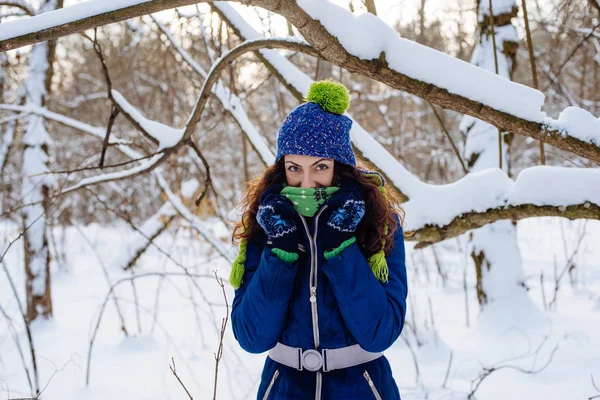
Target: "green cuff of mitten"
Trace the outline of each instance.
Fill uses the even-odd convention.
[[[340,254],[347,248],[356,242],[356,238],[355,237],[351,237],[351,238],[343,242],[336,248],[329,251],[324,251],[324,256],[327,260]]]
[[[281,260],[285,262],[292,263],[296,261],[299,257],[298,253],[289,252],[276,248],[272,248],[271,251],[274,254]]]

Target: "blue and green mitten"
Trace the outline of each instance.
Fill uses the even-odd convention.
[[[282,260],[291,263],[296,261],[299,256],[297,252],[299,237],[296,220],[296,213],[291,202],[282,195],[275,193],[269,193],[261,199],[256,218],[258,223],[263,229],[268,238],[266,243],[270,246],[272,253]]]
[[[327,260],[342,253],[344,249],[356,242],[355,234],[358,226],[365,214],[366,209],[362,194],[359,188],[355,187],[348,187],[340,189],[328,202],[329,216],[324,231],[323,237],[324,255]]]

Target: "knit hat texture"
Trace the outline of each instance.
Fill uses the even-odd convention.
[[[294,109],[286,118],[279,131],[277,142],[277,160],[287,154],[313,156],[333,159],[348,165],[356,166],[356,159],[350,141],[350,131],[352,124],[352,120],[343,114],[349,106],[349,95],[347,90],[342,84],[330,81],[319,81],[312,84],[305,98],[306,102]]]

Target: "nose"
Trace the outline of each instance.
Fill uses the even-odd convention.
[[[300,186],[303,188],[310,188],[314,187],[314,182],[309,172],[307,171],[306,171],[303,176],[303,178]]]

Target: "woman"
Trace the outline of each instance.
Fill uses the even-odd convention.
[[[231,317],[234,335],[242,348],[251,353],[268,352],[257,399],[401,399],[387,359],[381,353],[393,344],[402,331],[406,312],[407,285],[404,240],[397,199],[385,191],[381,174],[358,170],[349,137],[352,120],[343,115],[349,104],[349,94],[343,85],[327,81],[312,84],[305,102],[289,114],[278,133],[276,163],[251,184],[242,205],[245,212],[232,237],[240,242],[240,252],[232,267],[230,282],[236,288]]]

